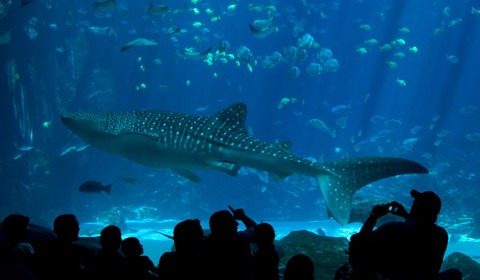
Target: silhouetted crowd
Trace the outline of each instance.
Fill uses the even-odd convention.
[[[109,225],[101,231],[99,242],[101,249],[78,244],[79,224],[74,215],[64,214],[57,217],[53,225],[55,236],[38,235],[32,238],[32,227],[27,216],[12,214],[4,219],[0,228],[0,279],[211,279],[254,280],[259,279],[314,280],[314,264],[307,255],[299,254],[292,257],[287,263],[285,269],[279,272],[279,256],[274,244],[275,235],[274,228],[268,223],[257,223],[246,215],[242,209],[233,209],[223,210],[213,213],[209,221],[210,234],[205,235],[199,220],[189,219],[178,223],[173,231],[174,250],[164,253],[156,266],[147,256],[143,256],[143,246],[136,237],[122,239],[121,231],[117,226]],[[349,262],[338,269],[335,279],[391,279],[396,280],[462,279],[461,273],[454,269],[439,273],[448,240],[445,230],[435,224],[440,208],[440,199],[432,192],[411,191],[414,201],[410,214],[397,202],[375,206],[360,232],[352,236],[349,249]],[[406,221],[385,224],[374,230],[376,219],[388,213],[403,217]],[[245,230],[237,231],[240,220],[245,225]]]

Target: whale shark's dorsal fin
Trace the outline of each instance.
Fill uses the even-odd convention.
[[[274,144],[275,147],[285,152],[291,153],[292,149],[292,145],[290,141],[284,141],[282,142],[281,142]]]
[[[222,124],[228,126],[232,130],[236,131],[240,131],[244,133],[248,133],[247,132],[245,125],[247,110],[247,106],[243,103],[236,103],[216,113],[212,117],[218,120]]]

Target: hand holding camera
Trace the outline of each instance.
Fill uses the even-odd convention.
[[[409,217],[408,216],[408,213],[403,206],[399,203],[395,201],[386,204],[382,204],[374,206],[372,210],[371,215],[373,215],[377,218],[383,217],[384,216],[388,213],[393,213],[391,214],[399,216],[405,218]]]

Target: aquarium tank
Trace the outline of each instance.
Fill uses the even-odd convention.
[[[207,230],[209,216],[216,211],[241,208],[255,221],[272,223],[279,239],[298,229],[345,239],[358,232],[374,205],[396,201],[410,208],[412,201],[410,190],[435,191],[443,201],[438,223],[448,231],[450,239],[446,255],[457,251],[479,261],[480,243],[480,171],[480,2],[473,1],[433,0],[417,1],[376,0],[292,1],[122,0],[86,1],[32,0],[0,0],[0,87],[1,91],[0,160],[0,219],[15,212],[30,217],[30,223],[50,228],[58,214],[75,214],[80,223],[80,236],[98,236],[102,228],[113,223],[121,228],[124,236],[136,236],[143,242],[146,254],[154,261],[173,244],[169,237],[178,221],[197,218]]]

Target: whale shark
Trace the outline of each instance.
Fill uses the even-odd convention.
[[[354,193],[364,186],[377,180],[401,174],[428,173],[427,169],[419,163],[406,159],[390,157],[358,157],[323,163],[312,162],[295,155],[291,152],[291,142],[285,142],[270,144],[255,138],[247,132],[245,125],[247,109],[244,103],[236,103],[212,115],[204,116],[186,114],[177,112],[155,111],[113,112],[88,113],[82,112],[61,114],[61,122],[75,134],[92,146],[112,154],[118,155],[141,165],[158,168],[166,168],[194,182],[199,182],[200,178],[191,169],[203,169],[220,171],[233,176],[237,175],[239,169],[243,166],[265,171],[279,182],[294,173],[315,178],[325,199],[327,210],[340,224],[346,224],[350,217],[351,206]]]

